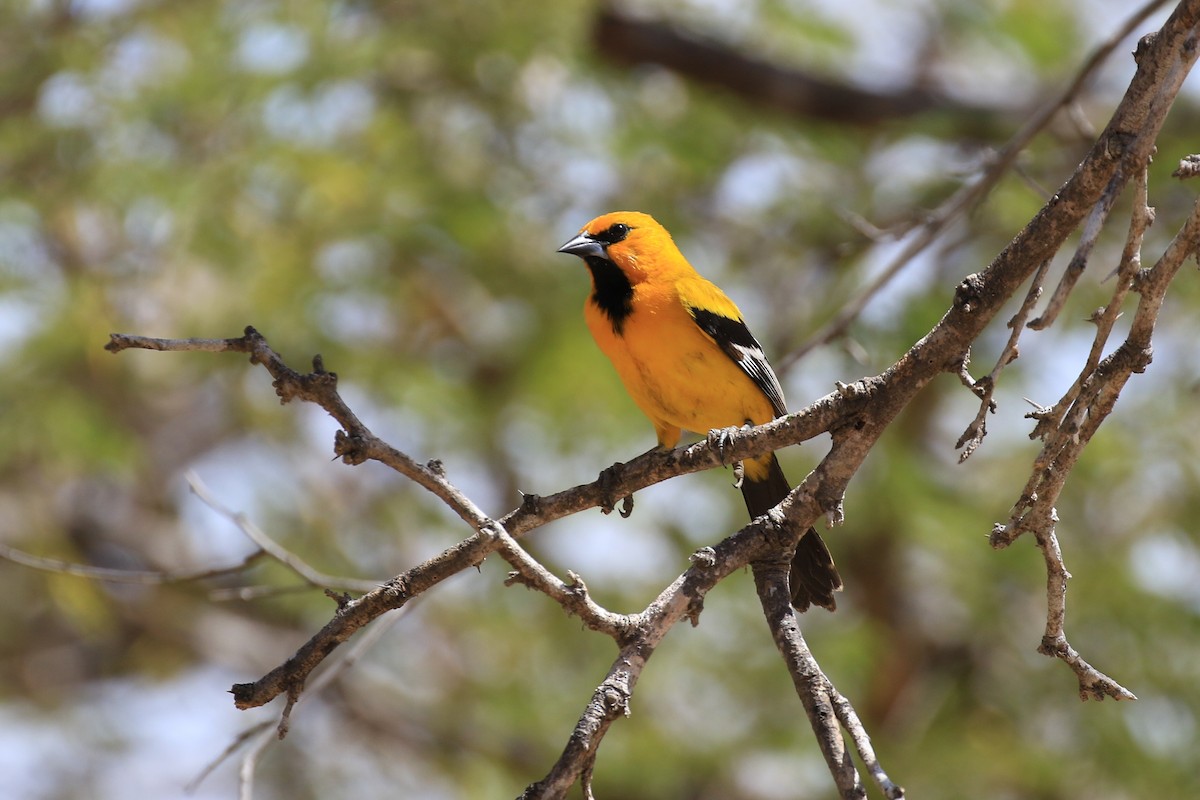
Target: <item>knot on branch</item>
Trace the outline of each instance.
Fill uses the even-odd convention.
[[[1127,339],[1103,362],[1099,365],[1096,371],[1097,376],[1105,378],[1114,373],[1123,370],[1139,374],[1143,373],[1153,360],[1153,346],[1148,344],[1141,346]]]
[[[710,569],[717,564],[716,551],[711,547],[707,546],[701,548],[694,552],[689,556],[690,563],[699,568],[706,569]]]
[[[361,436],[349,434],[342,430],[338,430],[335,435],[334,451],[336,457],[340,457],[343,463],[354,466],[364,463],[368,458],[365,441]]]
[[[979,304],[982,300],[982,279],[979,273],[973,273],[962,280],[956,288],[954,299],[954,307],[964,313],[971,313]]]
[[[1173,177],[1183,180],[1189,179],[1200,175],[1200,154],[1190,154],[1181,159],[1177,168],[1172,174]]]
[[[257,365],[262,363],[259,354],[260,349],[268,348],[267,342],[264,336],[251,325],[246,325],[243,331],[243,336],[240,341],[244,344],[246,352],[250,352],[250,362]]]
[[[1101,152],[1106,159],[1113,161],[1121,161],[1127,152],[1137,152],[1133,145],[1138,137],[1138,133],[1134,131],[1113,130],[1104,138]]]
[[[406,601],[411,598],[411,593],[408,584],[403,575],[394,577],[381,585],[380,590],[388,596],[391,600],[392,607],[397,608],[404,603],[397,601]]]
[[[1133,57],[1136,64],[1140,67],[1143,59],[1153,45],[1157,38],[1157,32],[1151,32],[1140,38],[1133,53]]]
[[[840,381],[835,381],[835,389],[841,397],[849,399],[865,396],[869,390],[866,382],[860,380],[851,384],[847,384]]]
[[[337,608],[339,612],[343,611],[352,601],[352,596],[346,592],[335,592],[334,590],[326,588],[324,591],[325,596],[331,599],[337,604]]]
[[[522,499],[520,509],[520,513],[535,515],[540,513],[542,502],[541,496],[537,494],[521,492]]]
[[[289,370],[274,381],[273,386],[282,403],[286,403],[297,397],[304,400],[328,397],[336,393],[337,385],[337,373],[324,371],[320,355],[314,358],[314,372],[303,375]]]
[[[1037,649],[1038,653],[1046,656],[1058,658],[1066,658],[1069,654],[1069,648],[1065,637],[1060,635],[1056,636],[1048,635],[1043,637]]]
[[[1020,531],[1015,526],[1011,527],[1002,523],[994,523],[989,539],[989,543],[992,548],[997,550],[1001,550],[1006,548],[1013,543],[1020,534]]]
[[[604,717],[613,719],[619,715],[627,717],[631,716],[630,700],[631,696],[630,687],[619,680],[610,678],[601,686],[600,699],[604,709]]]

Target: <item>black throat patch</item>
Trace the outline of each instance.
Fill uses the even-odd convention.
[[[594,256],[584,258],[593,278],[594,290],[589,300],[608,317],[616,334],[621,336],[625,322],[632,313],[633,287],[621,269],[610,260]]]

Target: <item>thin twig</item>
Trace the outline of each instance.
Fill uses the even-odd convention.
[[[891,780],[880,764],[872,746],[864,725],[851,704],[830,682],[827,689],[838,721],[850,736],[855,748],[873,781],[888,800],[904,800],[905,790]]]
[[[148,586],[200,581],[242,572],[266,555],[266,551],[259,549],[249,554],[236,564],[220,567],[157,571],[120,569],[91,566],[32,554],[0,543],[0,557],[26,567],[46,572],[75,576],[105,582]]]
[[[506,585],[520,584],[540,591],[562,606],[565,611],[580,618],[589,629],[608,635],[618,642],[625,642],[636,627],[636,617],[614,613],[597,604],[591,597],[583,580],[573,572],[568,573],[571,583],[567,584],[554,575],[535,559],[510,536],[500,528],[497,533],[500,540],[498,552],[514,569],[505,581]]]
[[[1068,296],[1086,269],[1091,252],[1110,214],[1121,189],[1126,184],[1119,173],[1113,179],[1100,201],[1093,209],[1084,226],[1080,242],[1041,316],[1029,322],[1028,327],[1034,330],[1043,330],[1052,325],[1065,305]]]
[[[1200,243],[1200,206],[1198,202],[1189,218],[1152,269],[1131,274],[1132,287],[1142,294],[1125,343],[1093,367],[1090,357],[1074,386],[1069,390],[1062,403],[1070,399],[1065,411],[1058,407],[1033,413],[1038,422],[1035,434],[1044,436],[1045,442],[1034,463],[1032,472],[1006,524],[995,526],[991,538],[992,547],[1004,548],[1028,531],[1043,528],[1050,519],[1050,514],[1079,455],[1112,409],[1125,383],[1133,373],[1144,371],[1151,359],[1151,340],[1156,320],[1168,285]],[[1102,319],[1117,313],[1125,288],[1119,285]],[[1139,242],[1144,229],[1136,220],[1131,225],[1131,240]],[[1131,255],[1127,269],[1131,271],[1137,260]],[[1098,338],[1093,353],[1102,345]],[[1052,420],[1062,420],[1056,425],[1050,425]]]
[[[367,592],[379,588],[379,581],[370,581],[326,574],[313,568],[296,555],[271,538],[243,513],[233,511],[219,502],[195,472],[187,471],[185,478],[191,492],[212,510],[231,521],[260,549],[290,570],[306,583],[317,588]]]
[[[1067,581],[1072,577],[1065,567],[1054,527],[1057,518],[1052,509],[1048,525],[1037,530],[1036,539],[1046,561],[1047,571],[1047,622],[1044,636],[1038,648],[1039,653],[1063,660],[1077,675],[1079,682],[1079,694],[1081,700],[1093,699],[1102,700],[1107,696],[1119,700],[1137,700],[1136,696],[1111,678],[1095,669],[1070,646],[1064,631],[1066,611]]]
[[[1009,338],[988,375],[976,381],[971,378],[967,369],[969,365],[969,353],[963,360],[958,371],[959,380],[981,399],[980,408],[975,418],[956,442],[955,449],[962,449],[958,463],[964,463],[981,444],[987,433],[986,422],[987,414],[996,412],[996,405],[993,397],[1001,372],[1019,356],[1018,342],[1026,325],[1025,321],[1041,295],[1049,264],[1046,259],[1035,272],[1023,303],[1008,324],[1010,331]]]

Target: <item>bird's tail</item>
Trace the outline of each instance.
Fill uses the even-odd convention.
[[[800,540],[792,560],[789,579],[793,607],[804,612],[811,605],[821,606],[831,611],[836,609],[834,593],[842,589],[842,581],[825,543],[814,529],[810,528]],[[783,500],[792,490],[774,454],[769,454],[765,474],[752,479],[752,473],[761,471],[753,468],[762,466],[764,458],[747,463],[741,487],[750,518],[760,516]]]

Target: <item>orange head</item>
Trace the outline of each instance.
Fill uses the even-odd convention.
[[[668,231],[651,216],[638,212],[611,212],[595,218],[584,226],[578,235],[559,248],[558,252],[579,256],[594,269],[593,259],[610,262],[618,267],[630,284],[639,284],[652,272],[660,273],[684,261]]]

